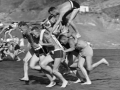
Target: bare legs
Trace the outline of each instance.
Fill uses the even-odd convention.
[[[53,69],[49,66],[48,67],[48,63],[52,62],[53,60],[49,54],[47,57],[46,55],[46,57],[40,64],[42,68],[48,72],[47,74],[46,72],[46,75],[49,79],[50,80],[50,84],[47,86],[45,87],[51,87],[55,85],[54,79],[53,78],[53,74],[56,76],[63,82],[61,87],[64,87],[62,88],[66,87],[67,83],[68,83],[64,78],[59,72],[58,69],[60,65],[62,58],[56,58],[54,62]]]
[[[88,75],[87,71],[88,70],[90,71],[93,70],[93,69],[101,64],[104,64],[109,65],[109,64],[105,58],[104,60],[104,58],[97,62],[93,64],[92,63],[92,56],[86,56],[86,59],[82,57],[79,57],[78,67],[80,68],[82,72],[86,79],[86,82],[81,85],[83,85],[87,84],[88,85],[92,83]],[[85,60],[87,64],[87,70],[84,68]]]
[[[78,68],[77,70],[78,66],[78,57],[77,59],[78,52],[72,51],[74,52],[69,53],[68,56],[69,63],[68,64],[70,68],[76,68],[76,70],[73,70],[72,73],[75,74],[78,79],[76,79],[78,80],[73,83],[77,83],[81,82],[79,73],[78,72]]]
[[[63,82],[61,87],[65,88],[68,83],[68,81],[66,81],[64,77],[62,75],[58,70],[59,67],[62,59],[60,58],[56,58],[54,62],[53,70],[53,74],[56,76]]]
[[[48,55],[43,59],[45,60],[41,61],[40,66],[46,71],[43,71],[47,74],[46,75],[50,81],[50,84],[45,87],[51,87],[55,85],[55,83],[53,79],[52,70],[52,69],[49,65],[48,67],[48,63],[52,62],[53,60],[50,55]]]
[[[45,56],[44,55],[40,56],[40,58],[35,55],[37,54],[34,54],[30,61],[30,68],[37,70],[41,70],[41,69],[40,65],[36,65],[36,63],[38,63],[40,59],[41,59],[41,60],[45,58]]]
[[[73,20],[76,16],[79,10],[80,9],[74,9],[72,13],[71,14],[70,18],[68,22],[68,26],[70,24],[75,31],[77,35],[77,37],[81,37],[78,30],[76,25],[74,24]]]
[[[23,61],[24,61],[24,67],[23,65],[24,71],[24,76],[25,77],[21,78],[21,80],[28,81],[29,80],[28,73],[28,62],[32,57],[31,53],[28,51]]]
[[[29,51],[26,55],[26,57],[24,59],[24,77],[20,80],[26,80],[24,81],[29,80],[28,73],[28,63],[30,59],[30,67],[33,69],[37,70],[41,70],[41,69],[40,65],[36,65],[37,61],[38,63],[39,61],[44,59],[46,57],[43,55],[41,55],[39,59],[36,55],[36,54],[31,55],[31,53]]]

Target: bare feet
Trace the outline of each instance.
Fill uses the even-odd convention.
[[[87,81],[87,82],[80,84],[83,85],[91,85],[93,83],[91,81]]]
[[[68,81],[64,81],[61,87],[61,88],[65,88],[68,84]]]
[[[81,81],[79,78],[78,80],[73,83],[80,83]]]
[[[2,61],[4,60],[0,58],[0,61]]]
[[[30,80],[26,77],[24,77],[19,80],[23,81],[27,81]]]
[[[51,82],[50,84],[45,87],[52,87],[56,85],[56,82]]]
[[[53,80],[56,80],[56,76],[53,76]]]
[[[19,61],[21,61],[21,59],[16,60]]]
[[[108,66],[109,66],[109,62],[104,58],[102,59],[104,63]]]

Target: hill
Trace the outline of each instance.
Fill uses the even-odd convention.
[[[119,41],[120,35],[120,19],[119,21],[120,15],[120,11],[119,13],[120,5],[120,1],[118,0],[79,0],[75,0],[78,2],[84,4],[82,5],[87,5],[90,7],[91,13],[80,14],[79,13],[75,19],[75,22],[83,39],[87,40],[85,41],[90,41],[94,48],[101,48],[105,49],[120,48],[120,39]],[[28,21],[35,21],[42,20],[48,16],[47,11],[50,6],[56,6],[66,1],[68,0],[65,0],[26,0],[0,0],[0,20],[3,21],[19,21],[23,20]]]

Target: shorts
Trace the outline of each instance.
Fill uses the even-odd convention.
[[[52,51],[50,54],[53,59],[59,58],[63,58],[63,50],[55,50],[52,54]]]
[[[77,59],[79,54],[79,50],[76,50],[75,48],[75,50],[67,53],[67,58],[69,62],[68,61],[68,66],[71,66]]]
[[[90,47],[89,45],[81,51],[81,56],[84,57],[89,56],[93,56],[93,51],[92,47]]]
[[[36,54],[37,58],[38,57],[41,55],[45,55],[46,57],[47,53],[47,48],[43,46],[44,47],[38,50],[35,50],[32,48],[29,50],[32,55],[35,54]]]
[[[34,50],[34,52],[38,58],[40,55],[45,55],[46,57],[47,53],[47,48],[46,47],[42,47],[42,48],[38,50]]]
[[[63,17],[62,18],[62,25],[67,25],[68,21],[67,17],[72,11],[73,13],[74,8],[75,9],[81,8],[80,7],[79,3],[78,3],[74,1],[69,0],[69,1],[71,5],[71,9],[65,13]]]
[[[46,52],[47,54],[54,50],[54,46],[48,46],[50,47],[46,47]]]
[[[69,0],[69,1],[73,10],[74,9],[80,8],[80,7],[79,3],[75,2],[76,1]]]
[[[78,57],[79,53],[79,50],[75,49],[75,50],[67,53],[68,57],[69,55],[73,55],[77,57]]]

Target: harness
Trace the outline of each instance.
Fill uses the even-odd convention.
[[[54,40],[59,46],[64,52],[64,48],[63,47],[54,35],[51,35]]]

